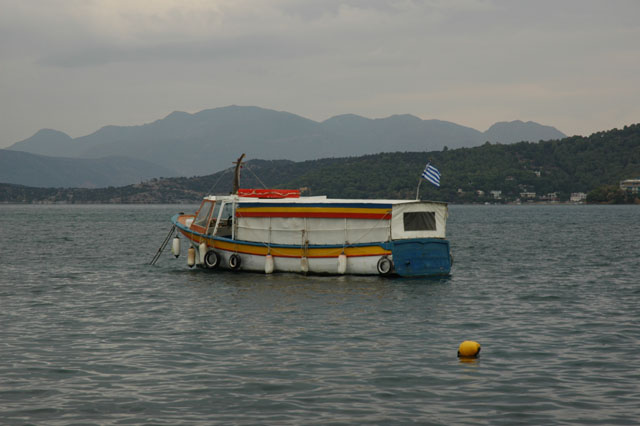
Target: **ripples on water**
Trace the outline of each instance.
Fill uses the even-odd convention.
[[[168,249],[155,267],[147,265],[169,228],[169,216],[190,206],[4,206],[0,206],[0,423],[191,424],[317,424],[388,423],[455,424],[637,424],[640,415],[639,244],[640,227],[638,206],[451,206],[448,232],[456,261],[452,277],[445,279],[384,279],[376,277],[325,277],[220,273],[187,269],[184,256],[175,261]],[[479,340],[483,347],[480,360],[468,363],[457,360],[457,346],[465,339]]]

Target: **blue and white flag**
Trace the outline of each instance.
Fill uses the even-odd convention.
[[[438,187],[440,187],[440,175],[441,175],[437,168],[436,168],[428,163],[425,168],[422,174],[422,177]]]

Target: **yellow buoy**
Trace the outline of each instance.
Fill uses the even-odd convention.
[[[477,342],[473,341],[464,341],[459,345],[457,356],[461,358],[477,358],[479,355],[481,349],[481,345]]]

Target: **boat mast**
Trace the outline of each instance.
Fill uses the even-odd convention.
[[[234,177],[232,194],[238,194],[239,186],[240,171],[242,162],[243,157],[244,158],[245,154],[243,153],[237,160],[237,161],[233,163],[236,164]]]

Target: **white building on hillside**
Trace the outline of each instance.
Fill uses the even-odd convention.
[[[570,202],[576,203],[580,203],[585,201],[586,199],[586,194],[582,192],[579,192],[575,193],[571,193],[570,200]]]
[[[536,193],[534,192],[521,192],[520,194],[520,198],[525,199],[535,199],[536,197]]]
[[[636,178],[638,179],[630,179],[624,180],[620,182],[620,189],[624,190],[625,191],[630,192],[633,194],[637,194],[639,193],[640,183],[640,178]]]

